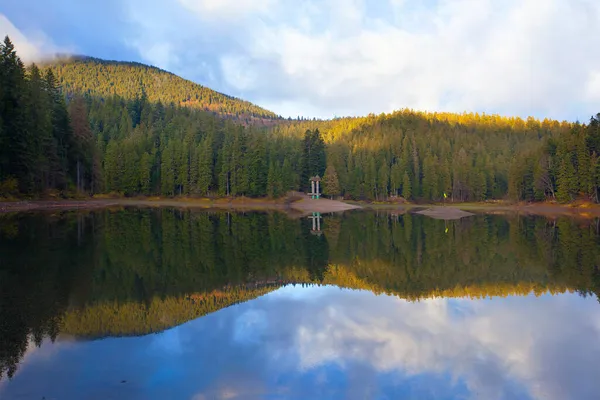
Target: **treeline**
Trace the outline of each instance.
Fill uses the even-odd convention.
[[[93,189],[94,193],[115,192],[127,195],[170,195],[278,197],[290,190],[296,189],[312,174],[323,173],[325,166],[325,147],[317,132],[308,132],[306,142],[279,137],[272,133],[253,127],[244,127],[227,120],[220,119],[209,114],[171,105],[166,107],[161,103],[151,103],[143,93],[132,101],[117,97],[102,99],[86,96],[90,125],[97,142],[96,148],[102,163],[98,175],[102,177]]]
[[[158,68],[138,63],[126,62],[108,61],[90,57],[69,57],[52,63],[48,66],[53,72],[67,94],[89,94],[93,96],[106,97],[118,96],[128,100],[133,100],[140,92],[142,88],[146,91],[149,100],[154,103],[159,102],[213,112],[220,115],[232,117],[236,120],[243,123],[260,123],[279,118],[276,114],[244,100],[232,97],[215,91]]]
[[[94,158],[94,144],[81,102],[73,101],[68,108],[52,71],[47,71],[43,74],[35,64],[26,69],[18,56],[10,40],[7,36],[0,46],[0,195],[39,194],[54,189],[66,191],[81,188],[83,171],[92,169],[90,164]]]
[[[358,118],[340,118],[328,121],[278,120],[276,126],[268,128],[242,124],[186,105],[184,100],[196,96],[204,102],[227,104],[225,112],[246,112],[267,117],[247,103],[225,97],[160,70],[136,64],[108,62],[92,59],[77,59],[47,66],[43,73],[34,65],[25,70],[8,38],[2,46],[2,74],[0,90],[0,196],[39,196],[56,191],[66,195],[112,193],[128,196],[157,195],[278,197],[291,190],[309,190],[309,176],[321,175],[323,193],[328,196],[364,200],[384,200],[402,198],[417,201],[440,201],[447,195],[449,201],[479,201],[493,199],[507,199],[531,201],[554,200],[565,202],[580,198],[598,202],[600,182],[598,116],[585,124],[473,114],[425,113],[406,110]],[[60,75],[61,94],[55,74]]]
[[[66,90],[68,104],[60,93],[52,68],[46,70],[43,78],[38,67],[33,64],[26,70],[8,37],[2,46],[2,61],[0,128],[0,196],[40,196],[56,191],[70,196],[76,194],[118,193],[124,195],[170,195],[265,196],[278,197],[291,189],[298,189],[307,176],[324,173],[325,148],[318,132],[308,132],[306,142],[280,137],[255,127],[246,127],[208,113],[171,103],[151,102],[145,85],[137,86],[138,92],[129,99],[115,95],[99,96],[79,93],[74,96]]]
[[[426,113],[409,110],[401,110],[391,114],[373,115],[361,118],[349,118],[326,121],[290,123],[273,128],[280,136],[298,138],[307,129],[319,128],[327,144],[327,167],[335,177],[332,182],[339,182],[329,194],[357,199],[384,200],[398,196],[413,200],[440,201],[445,192],[451,201],[475,201],[506,198],[517,176],[511,175],[511,167],[530,152],[538,150],[545,141],[558,137],[571,131],[573,124],[548,120],[540,121],[533,119],[507,118],[493,115]],[[326,181],[326,193],[329,188]]]
[[[512,163],[510,173],[509,197],[519,200],[536,201],[550,199],[565,203],[580,198],[588,199],[596,203],[600,201],[600,113],[592,117],[588,125],[576,124],[556,137],[548,138],[541,147],[524,154]]]

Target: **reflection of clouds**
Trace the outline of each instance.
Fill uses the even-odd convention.
[[[261,310],[249,310],[240,315],[235,322],[233,328],[233,340],[238,343],[245,344],[250,343],[259,344],[264,332],[268,327],[267,317],[265,311]]]
[[[84,398],[90,393],[126,398],[258,399],[269,398],[303,399],[458,398],[504,399],[591,399],[596,397],[600,384],[596,378],[600,365],[600,308],[596,300],[573,295],[497,298],[493,300],[434,299],[411,303],[395,297],[328,287],[296,288],[286,288],[241,305],[236,305],[162,333],[138,338],[117,338],[88,342],[44,344],[40,352],[33,352],[20,368],[15,380],[0,387],[0,395],[9,398],[25,393],[29,397]]]
[[[169,354],[178,355],[182,354],[184,350],[181,341],[180,334],[180,330],[172,329],[174,330],[169,330],[156,335],[154,338],[151,349],[156,352],[163,352]]]
[[[527,389],[532,397],[548,399],[584,398],[591,398],[593,391],[586,384],[593,381],[600,367],[599,322],[600,318],[595,301],[581,299],[575,296],[561,296],[541,299],[521,298],[498,299],[493,301],[459,301],[461,313],[452,312],[456,301],[436,299],[412,303],[389,297],[377,297],[363,293],[344,294],[343,302],[331,297],[323,300],[323,307],[303,309],[310,317],[303,318],[296,335],[301,371],[333,363],[344,366],[358,362],[370,366],[380,372],[396,371],[407,376],[428,373],[451,373],[456,378],[463,378],[472,392],[483,398],[518,398],[523,389]]]

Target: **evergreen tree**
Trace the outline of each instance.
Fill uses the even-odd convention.
[[[69,114],[73,135],[73,141],[69,152],[70,164],[74,166],[73,170],[74,180],[78,191],[91,190],[93,176],[98,174],[93,171],[95,166],[93,162],[95,149],[95,145],[88,119],[87,107],[83,98],[78,96],[73,99],[69,105]],[[133,165],[136,171],[137,166]]]
[[[341,192],[338,176],[335,167],[331,164],[327,166],[322,182],[323,186],[323,194],[331,197],[338,196]]]
[[[412,187],[410,178],[407,172],[405,172],[403,178],[402,192],[402,196],[407,200],[411,198],[412,194]]]
[[[52,71],[48,70],[45,76],[45,82],[46,90],[50,99],[52,119],[52,132],[53,140],[49,143],[46,151],[51,168],[50,186],[62,189],[66,188],[69,176],[69,155],[73,140],[72,130],[65,100],[56,81]]]
[[[10,38],[6,36],[0,48],[0,84],[2,96],[0,103],[0,114],[3,124],[3,135],[0,150],[0,177],[5,178],[13,177],[17,179],[21,191],[26,192],[31,191],[32,172],[30,163],[34,162],[33,157],[28,148],[30,137],[27,128],[27,118],[25,104],[26,83],[24,65],[18,56]]]
[[[199,193],[203,195],[207,195],[209,190],[212,179],[212,169],[213,165],[212,160],[212,148],[211,143],[207,137],[198,145],[198,159],[199,157],[198,166],[199,169],[198,174],[198,187]]]
[[[312,176],[323,176],[326,166],[326,162],[325,143],[318,129],[312,131],[308,129],[305,133],[303,143],[303,150],[301,162],[302,166],[301,183],[301,187],[305,190],[309,190],[309,181]]]

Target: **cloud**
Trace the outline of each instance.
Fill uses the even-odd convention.
[[[66,47],[56,46],[52,40],[42,31],[38,29],[29,30],[25,33],[16,27],[4,14],[0,13],[0,33],[2,41],[7,34],[13,43],[18,54],[24,63],[38,62],[44,60],[52,58],[59,53],[73,53],[73,47]]]
[[[191,38],[215,44],[205,55],[211,59],[212,74],[218,89],[237,95],[242,94],[259,103],[269,105],[277,112],[290,115],[318,113],[322,117],[347,114],[362,115],[406,107],[431,110],[496,112],[506,114],[543,116],[574,119],[574,114],[586,116],[596,112],[597,75],[600,53],[594,51],[600,44],[600,3],[589,0],[511,0],[503,2],[488,0],[440,0],[420,3],[392,0],[386,2],[329,0],[297,2],[289,0],[267,0],[251,2],[209,1],[177,0],[197,20],[197,26],[186,24],[186,29],[168,38],[172,42],[171,55],[178,55]],[[290,103],[299,106],[296,112],[289,111]],[[180,66],[189,61],[182,58]]]
[[[269,8],[275,5],[276,0],[178,0],[181,5],[193,12],[198,14],[199,17],[205,20],[223,19],[230,20],[235,20],[246,17],[250,14],[263,14],[268,12]]]
[[[44,46],[42,46],[45,41],[45,37],[39,37],[31,40],[25,37],[19,29],[15,27],[5,15],[0,14],[0,34],[3,40],[6,35],[10,37],[17,50],[18,55],[26,62],[37,61],[41,58],[42,55],[40,49]]]
[[[594,49],[600,48],[600,2],[593,0],[430,0],[419,2],[400,0],[308,0],[300,2],[293,0],[147,0],[110,1],[110,14],[88,4],[73,8],[71,2],[58,0],[48,19],[38,12],[28,19],[25,7],[35,10],[41,0],[24,0],[7,6],[10,15],[18,16],[18,26],[27,28],[27,39],[37,26],[49,36],[86,54],[152,63],[217,90],[265,105],[285,116],[326,117],[386,112],[405,107],[429,110],[490,112],[513,115],[585,120],[597,112],[600,53]],[[104,30],[83,22],[90,14],[119,15],[115,22],[103,22]]]
[[[357,364],[369,366],[379,374],[392,373],[405,379],[424,374],[440,376],[451,374],[455,379],[465,381],[470,393],[480,398],[526,398],[543,399],[590,398],[592,387],[581,384],[593,379],[600,349],[594,338],[600,334],[600,319],[594,299],[585,300],[569,295],[543,298],[514,298],[485,301],[434,299],[413,303],[391,297],[376,297],[369,294],[330,294],[319,301],[320,307],[302,307],[302,313],[287,317],[296,320],[298,327],[293,346],[298,349],[300,370],[309,371],[325,365],[339,364],[348,375]],[[362,382],[366,387],[376,382]],[[573,313],[574,308],[581,312]]]

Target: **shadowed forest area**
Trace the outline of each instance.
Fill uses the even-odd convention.
[[[65,59],[41,66],[24,66],[8,36],[0,49],[0,198],[36,198],[84,196],[112,193],[123,196],[155,195],[279,197],[291,190],[305,190],[309,176],[322,175],[324,195],[359,200],[385,200],[398,197],[410,200],[428,202],[441,200],[445,192],[451,201],[478,201],[496,199],[569,202],[576,199],[599,202],[600,172],[600,115],[591,118],[587,124],[473,114],[431,113],[403,110],[388,114],[322,121],[281,119],[272,113],[248,102],[218,93],[158,69],[135,63],[123,63],[84,57]]]
[[[281,213],[203,213],[164,208],[156,210],[127,208],[101,211],[19,215],[7,214],[0,217],[0,291],[4,294],[0,299],[0,373],[12,376],[28,347],[62,335],[91,339],[112,336],[141,335],[164,330],[237,303],[249,300],[290,284],[325,284],[392,295],[411,301],[440,296],[475,298],[574,291],[583,296],[600,294],[600,241],[598,220],[583,222],[565,218],[555,220],[484,215],[448,222],[410,214],[399,216],[387,213],[361,212],[325,216],[321,224],[323,235],[313,235],[309,218],[291,219]]]

